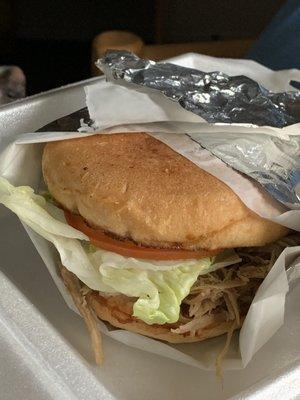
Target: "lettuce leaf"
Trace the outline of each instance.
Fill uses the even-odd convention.
[[[44,238],[54,244],[60,255],[61,261],[65,267],[78,276],[80,280],[93,290],[113,294],[121,293],[130,297],[136,298],[132,314],[148,324],[155,324],[173,323],[178,320],[181,302],[189,293],[192,286],[200,274],[205,274],[221,265],[222,267],[240,261],[237,257],[232,255],[226,259],[226,257],[216,262],[214,258],[207,258],[199,260],[161,261],[142,260],[124,257],[118,254],[98,249],[88,243],[88,236],[66,224],[62,211],[52,204],[47,203],[43,197],[35,194],[32,188],[23,186],[15,187],[2,177],[0,177],[0,202],[14,212],[29,227]]]
[[[53,243],[60,255],[62,264],[73,273],[88,286],[93,289],[106,291],[108,288],[103,283],[99,273],[89,259],[79,240],[88,240],[88,237],[81,232],[68,225],[64,220],[63,212],[56,207],[51,206],[47,210],[47,203],[43,197],[35,194],[32,188],[25,186],[15,187],[8,182],[5,178],[0,177],[0,202],[12,211],[28,226],[34,231],[47,240]],[[50,214],[51,209],[55,217]]]
[[[134,304],[132,314],[148,324],[155,324],[173,323],[178,320],[180,311],[180,305],[182,301],[189,293],[200,272],[208,269],[212,262],[208,257],[199,261],[197,266],[183,266],[167,271],[157,271],[133,269],[119,269],[106,266],[100,266],[100,271],[103,277],[103,282],[117,291],[126,295],[138,298]]]
[[[96,249],[95,247],[90,246],[88,251],[90,259],[98,267],[104,283],[118,293],[137,298],[133,308],[133,316],[137,317],[148,324],[155,324],[173,323],[178,320],[180,311],[180,305],[182,301],[189,293],[192,286],[196,280],[199,274],[207,273],[210,267],[213,263],[213,258],[207,258],[199,260],[154,261],[142,260],[124,257],[118,254]]]

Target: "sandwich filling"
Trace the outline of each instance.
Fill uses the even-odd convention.
[[[169,324],[172,332],[182,335],[197,335],[203,327],[217,322],[232,321],[240,327],[241,317],[245,315],[258,287],[271,268],[283,248],[298,243],[298,238],[288,238],[282,239],[271,245],[255,248],[243,248],[234,250],[227,250],[218,254],[203,257],[177,260],[149,260],[126,256],[94,246],[87,235],[71,226],[66,222],[63,211],[41,196],[36,194],[30,187],[15,187],[3,178],[0,178],[0,202],[17,214],[22,221],[37,233],[54,244],[60,255],[61,263],[79,278],[89,289],[99,292],[101,296],[106,297],[123,295],[128,297],[131,308],[132,318],[137,318],[149,325],[158,324]]]

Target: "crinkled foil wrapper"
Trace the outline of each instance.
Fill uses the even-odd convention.
[[[107,77],[116,80],[122,79],[128,82],[160,91],[169,98],[177,102],[184,108],[200,116],[210,123],[222,122],[227,123],[247,123],[279,127],[283,127],[300,121],[300,92],[272,93],[251,79],[244,76],[229,76],[221,72],[213,72],[209,73],[168,63],[158,63],[148,60],[144,60],[129,52],[116,50],[107,52],[105,56],[97,61],[97,66],[105,73]]]
[[[141,59],[132,53],[119,50],[112,50],[107,52],[105,56],[97,61],[96,65],[104,72],[108,80],[116,81],[121,80],[150,89],[158,90],[187,110],[200,116],[209,123],[247,123],[281,128],[295,123],[300,122],[300,92],[272,93],[251,79],[245,76],[230,76],[218,71],[209,73],[168,63],[156,63],[152,61]],[[214,134],[206,135],[193,135],[193,139],[229,165],[259,182],[274,198],[290,208],[300,208],[300,136],[290,136],[290,140],[264,135],[255,134],[249,136],[229,135],[222,137]],[[275,160],[270,165],[266,160]]]

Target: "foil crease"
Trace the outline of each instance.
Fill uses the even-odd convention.
[[[295,123],[300,122],[300,91],[275,93],[269,91],[253,80],[245,76],[230,76],[218,71],[209,73],[168,63],[157,63],[153,61],[141,59],[132,53],[118,50],[111,50],[95,63],[105,74],[108,80],[124,82],[141,86],[145,88],[157,90],[187,110],[197,114],[209,123],[242,123],[281,128]],[[227,134],[219,135],[214,133],[206,134],[190,134],[191,138],[232,167],[256,180],[276,199],[290,208],[300,208],[300,136],[290,136],[289,140],[255,133],[251,135]]]

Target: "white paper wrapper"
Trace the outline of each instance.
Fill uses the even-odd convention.
[[[108,133],[117,132],[141,131],[149,133],[165,143],[173,149],[187,158],[231,187],[248,207],[261,216],[286,226],[292,229],[300,229],[300,211],[289,210],[266,193],[260,185],[236,171],[202,148],[185,133],[193,134],[198,133],[205,135],[229,135],[233,132],[241,137],[244,135],[265,134],[272,136],[277,136],[288,139],[289,135],[300,135],[300,124],[293,125],[285,128],[260,127],[240,124],[207,124],[198,116],[181,108],[177,103],[173,103],[159,93],[146,92],[108,82],[101,82],[96,85],[86,87],[87,103],[91,118],[95,121],[99,130],[104,130]],[[265,155],[271,160],[275,156],[271,153]],[[205,66],[199,64],[198,69],[206,70]],[[117,108],[114,109],[114,101],[117,97]],[[280,85],[272,89],[280,91]],[[214,69],[219,69],[217,64]],[[239,73],[238,69],[235,74]]]
[[[300,276],[300,246],[286,249],[281,255],[257,292],[240,333],[236,333],[224,365],[224,369],[237,369],[245,367],[255,353],[277,330],[283,324],[285,297],[289,289],[288,280],[294,280]],[[0,156],[0,174],[7,178],[15,185],[29,185],[38,191],[41,181],[41,155],[43,145],[39,142],[82,136],[82,133],[55,132],[57,133],[39,133],[29,134],[19,137],[15,143],[10,143]],[[106,334],[127,345],[160,355],[204,369],[214,369],[215,358],[224,344],[224,336],[198,343],[190,344],[170,345],[128,332],[120,330],[109,330],[105,324],[100,323],[100,329]],[[280,206],[263,193],[261,189],[228,167],[224,164],[221,179],[228,183],[246,203],[250,208],[255,209],[259,201],[258,212],[271,218],[282,219],[282,224],[293,226],[300,230],[299,212],[295,211],[284,212]],[[26,227],[28,233],[46,265],[57,286],[68,305],[74,310],[74,305],[57,272],[58,255],[52,245]],[[200,156],[199,165],[219,177],[219,165],[220,161],[211,156],[205,151],[200,155],[187,145],[181,142],[183,135],[173,135],[172,147],[180,152],[197,164]],[[153,132],[159,133],[158,138],[165,141],[161,129],[152,128]],[[167,128],[173,132],[177,125],[172,122]],[[97,99],[102,98],[102,93],[97,85]],[[285,269],[289,265],[288,276]],[[126,127],[131,130],[139,127]]]

